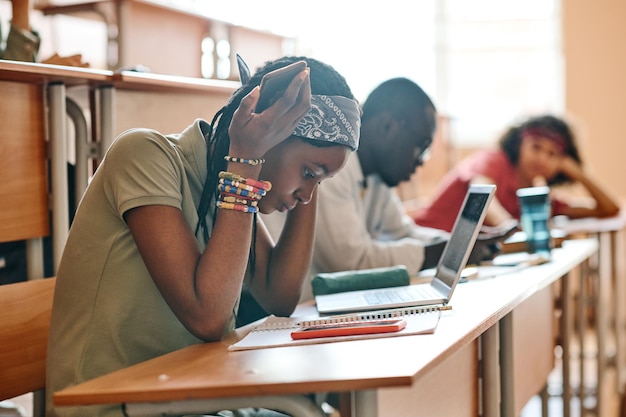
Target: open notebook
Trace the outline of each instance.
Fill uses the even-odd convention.
[[[448,303],[456,286],[460,279],[462,271],[472,250],[486,214],[486,210],[495,192],[496,185],[472,184],[468,189],[462,207],[457,216],[450,238],[445,247],[435,272],[435,276],[430,283],[419,284],[378,289],[372,289],[321,295],[315,297],[318,313],[337,313],[412,306],[443,304]]]
[[[228,351],[235,351],[257,349],[263,348],[326,343],[353,340],[426,334],[435,333],[442,311],[451,310],[451,306],[425,306],[423,307],[409,307],[379,311],[372,311],[365,313],[358,313],[325,317],[311,317],[307,318],[297,317],[284,317],[269,316],[262,323],[251,330],[247,335],[237,342],[229,346]],[[344,336],[324,337],[294,340],[291,336],[292,331],[315,325],[368,322],[390,318],[400,318],[406,320],[406,327],[398,332],[367,334]]]

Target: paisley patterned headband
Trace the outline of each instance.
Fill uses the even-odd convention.
[[[308,139],[347,145],[354,151],[358,149],[360,133],[360,109],[358,101],[341,96],[311,95],[311,110],[300,120],[292,135]],[[240,79],[243,85],[250,79],[250,70],[244,61],[238,53],[236,56],[238,65]]]
[[[358,103],[354,100],[341,96],[311,95],[311,108],[307,114],[300,120],[293,133],[293,135],[313,140],[342,144],[348,146],[354,151],[358,150],[360,131],[360,111]]]

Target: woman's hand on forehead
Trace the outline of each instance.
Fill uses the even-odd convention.
[[[259,95],[259,87],[254,88],[248,95],[244,97],[234,114],[229,129],[230,143],[230,154],[241,157],[250,158],[262,158],[267,151],[292,135],[297,124],[307,113],[311,106],[311,91],[308,67],[294,78],[285,92],[274,104],[260,114],[254,112]]]

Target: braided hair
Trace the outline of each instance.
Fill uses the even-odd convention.
[[[228,154],[230,143],[228,131],[233,115],[243,98],[255,87],[260,84],[263,75],[274,70],[302,60],[306,61],[310,71],[311,93],[319,95],[335,95],[355,99],[344,77],[339,74],[334,68],[313,58],[299,56],[288,56],[267,62],[252,75],[248,81],[233,93],[228,103],[217,112],[211,121],[209,132],[205,138],[207,146],[207,175],[197,212],[199,219],[195,234],[201,233],[207,242],[210,234],[206,219],[210,209],[216,210],[215,202],[218,196],[217,186],[218,182],[218,173],[227,169],[227,163],[223,158]],[[316,146],[326,146],[325,142],[303,139]],[[215,221],[215,214],[212,221]]]

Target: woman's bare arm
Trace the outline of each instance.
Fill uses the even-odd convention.
[[[571,218],[594,217],[609,217],[617,215],[620,210],[619,205],[594,181],[585,173],[580,165],[575,162],[572,158],[566,157],[561,164],[561,172],[574,181],[579,183],[585,187],[589,194],[595,201],[595,207],[575,206],[564,207],[563,214]]]
[[[276,315],[287,316],[294,312],[300,297],[302,284],[308,275],[312,256],[315,229],[317,202],[317,190],[316,188],[308,205],[299,204],[289,212],[282,232],[275,246],[267,245],[271,239],[268,232],[264,226],[259,227],[257,246],[257,263],[256,273],[251,286],[251,291],[257,300],[265,310]],[[261,233],[267,237],[260,240]]]

